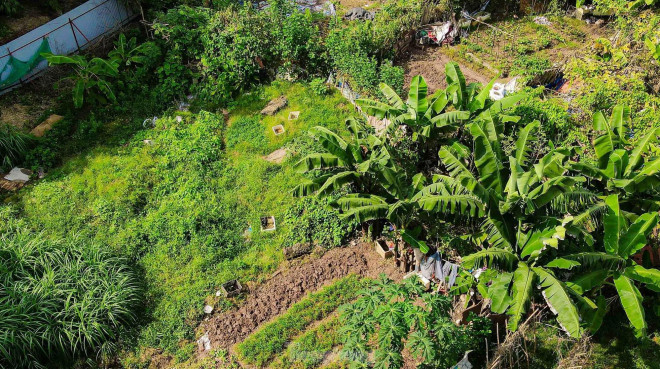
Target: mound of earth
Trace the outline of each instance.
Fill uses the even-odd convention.
[[[392,260],[384,260],[375,252],[371,243],[363,243],[353,246],[331,249],[319,257],[312,256],[288,262],[284,270],[279,271],[267,282],[250,292],[245,301],[239,308],[213,315],[209,320],[202,323],[201,330],[207,333],[213,348],[227,348],[243,340],[249,335],[256,330],[258,326],[285,312],[290,306],[299,300],[307,293],[317,290],[332,281],[343,277],[351,273],[374,278],[383,273],[396,280],[400,280],[404,276],[396,267]]]

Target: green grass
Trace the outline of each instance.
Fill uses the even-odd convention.
[[[135,346],[158,348],[184,361],[191,354],[190,344],[194,339],[194,330],[202,316],[203,307],[223,282],[232,279],[260,282],[282,262],[281,249],[307,234],[310,228],[295,222],[301,212],[290,191],[302,177],[292,168],[298,156],[315,149],[316,142],[305,134],[310,127],[320,124],[345,133],[344,121],[353,110],[337,92],[323,98],[311,93],[307,85],[276,82],[239,99],[230,110],[231,122],[250,121],[249,138],[227,128],[222,115],[205,112],[198,114],[183,113],[183,122],[176,122],[174,115],[161,117],[155,128],[139,131],[123,145],[98,146],[68,160],[64,166],[50,172],[47,177],[8,199],[8,206],[16,210],[27,228],[43,230],[50,239],[82,237],[130,260],[139,267],[146,290],[142,319]],[[341,232],[347,233],[351,230],[327,209],[323,200],[311,200],[306,216],[330,220],[334,243],[341,241]],[[259,112],[269,100],[282,94],[289,98],[289,107],[272,117],[260,117]],[[265,162],[262,155],[285,145],[296,153],[281,165]],[[259,217],[273,214],[277,220],[277,232],[259,233]],[[287,133],[276,137],[268,133],[272,124],[286,120]],[[216,310],[230,307],[233,301],[212,298]],[[301,110],[300,119],[288,122],[288,110]],[[245,149],[239,141],[257,143],[258,150]],[[242,237],[249,222],[254,231],[248,241]],[[226,148],[233,134],[234,144]],[[151,140],[152,146],[142,140]]]
[[[331,351],[336,346],[340,344],[340,337],[338,333],[340,322],[338,316],[335,315],[322,322],[315,327],[306,331],[302,334],[294,339],[287,347],[286,351],[280,355],[268,366],[272,369],[287,369],[291,368],[304,369],[309,369],[318,367],[322,362],[326,354]]]
[[[228,149],[238,151],[243,153],[248,152],[264,153],[268,145],[268,141],[264,132],[262,124],[258,115],[252,116],[242,116],[235,120],[227,130],[226,144]]]
[[[236,346],[236,351],[240,360],[247,364],[262,367],[270,361],[279,353],[283,351],[289,341],[312,323],[326,317],[341,305],[350,301],[355,297],[362,284],[358,277],[351,275],[332,284],[318,291],[310,294],[294,305],[285,313],[263,326],[241,343]],[[306,338],[306,344],[312,346],[312,336]]]

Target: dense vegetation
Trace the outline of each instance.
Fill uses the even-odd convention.
[[[65,77],[56,86],[60,95],[55,110],[65,118],[39,139],[0,122],[0,171],[17,165],[48,172],[44,179],[15,193],[0,193],[0,327],[0,366],[79,366],[84,361],[139,368],[160,354],[178,365],[194,358],[205,304],[223,311],[242,301],[215,296],[220,284],[233,278],[256,286],[282,264],[281,248],[306,242],[327,248],[341,246],[360,232],[375,238],[392,225],[397,246],[416,248],[430,255],[439,249],[463,263],[457,285],[448,295],[473,294],[490,300],[490,312],[508,315],[507,329],[518,332],[528,314],[547,306],[546,323],[560,325],[557,331],[540,325],[520,333],[561,341],[560,355],[597,331],[599,366],[633,364],[642,368],[657,357],[660,273],[643,247],[658,248],[660,99],[660,20],[655,2],[594,1],[599,8],[615,11],[610,28],[593,40],[582,22],[564,17],[559,3],[547,10],[553,27],[508,17],[494,27],[470,28],[460,43],[442,52],[490,77],[521,75],[524,83],[556,66],[556,49],[571,54],[593,42],[594,49],[569,60],[561,73],[571,84],[570,99],[529,86],[496,102],[488,98],[492,84],[468,83],[457,62],[445,62],[445,81],[431,93],[423,76],[409,76],[404,90],[405,45],[420,24],[453,16],[471,3],[410,0],[374,3],[378,16],[372,21],[349,21],[301,10],[287,1],[273,0],[265,10],[229,1],[139,0],[146,23],[123,32],[109,49],[72,56],[44,55]],[[425,293],[414,282],[362,281],[349,277],[312,294],[238,344],[235,352],[244,365],[317,368],[331,350],[342,355],[328,367],[400,367],[408,354],[424,367],[449,367],[468,350],[484,351],[493,328],[480,317],[461,327],[450,320],[451,297]],[[356,102],[363,114],[391,122],[385,131],[376,131],[326,80],[329,74],[348,82],[360,95]],[[258,114],[270,99],[285,95],[289,105],[273,116]],[[277,232],[259,232],[260,217],[269,215],[277,219]],[[557,353],[531,358],[537,367],[555,365]],[[283,147],[287,152],[281,164],[267,162],[264,156]],[[0,14],[21,12],[17,1],[0,1]],[[219,350],[209,357],[235,367],[227,352]],[[618,348],[609,347],[604,337],[618,336]],[[276,136],[271,127],[282,123],[286,133]],[[287,119],[291,111],[301,111],[298,120]],[[470,272],[487,267],[478,279]],[[601,38],[614,29],[619,37]],[[510,7],[509,1],[490,7]]]
[[[470,269],[486,266],[500,270],[485,296],[493,301],[493,312],[511,314],[508,327],[515,332],[533,297],[533,288],[536,284],[564,330],[573,337],[581,337],[584,328],[595,332],[599,329],[607,309],[604,302],[609,293],[601,287],[612,276],[624,309],[638,336],[645,337],[647,327],[640,284],[649,288],[649,297],[658,298],[653,292],[660,289],[660,271],[639,265],[629,259],[647,244],[649,235],[658,222],[657,182],[660,159],[650,155],[649,146],[657,140],[660,132],[654,128],[628,150],[625,134],[629,113],[625,107],[615,107],[609,120],[599,113],[594,118],[594,132],[603,132],[595,138],[593,152],[577,156],[573,148],[553,148],[542,156],[532,152],[531,145],[538,122],[521,122],[520,117],[507,115],[505,109],[520,99],[516,94],[493,103],[474,85],[468,87],[457,65],[450,63],[446,66],[448,87],[428,97],[424,78],[413,79],[406,103],[385,84],[381,88],[389,104],[368,100],[357,100],[366,112],[390,120],[389,133],[406,127],[404,133],[375,136],[354,121],[355,143],[348,143],[325,128],[317,127],[312,132],[324,146],[324,152],[307,155],[298,164],[307,171],[324,171],[313,180],[299,185],[300,193],[316,192],[323,196],[329,190],[349,186],[348,193],[332,203],[338,210],[362,223],[392,222],[405,242],[427,253],[436,228],[433,222],[439,219],[463,225],[468,218],[473,226],[462,229],[481,250],[463,258],[464,267]],[[512,152],[506,158],[501,140],[506,131],[515,130],[514,125],[521,126]],[[411,139],[416,153],[402,159],[390,154],[401,140]],[[430,146],[435,153],[438,141],[443,142],[438,153],[440,162],[419,161]],[[533,153],[539,156],[535,163],[530,160]],[[592,154],[598,164],[590,165]],[[572,272],[559,274],[559,269]],[[478,283],[491,283],[486,278]]]
[[[355,303],[347,306],[342,313],[345,323],[342,328],[345,339],[342,353],[346,360],[365,368],[368,364],[368,356],[372,345],[377,346],[373,350],[377,366],[384,368],[402,367],[404,360],[402,354],[405,345],[422,368],[449,367],[459,361],[466,351],[483,349],[482,343],[489,334],[490,322],[484,318],[476,318],[464,326],[457,326],[451,319],[449,315],[452,305],[451,299],[445,295],[424,293],[424,287],[415,279],[410,279],[399,285],[387,279],[381,279],[372,287],[364,291]]]
[[[46,362],[56,365],[69,362],[73,358],[82,354],[90,355],[98,353],[105,359],[111,359],[113,343],[126,328],[137,321],[136,311],[142,298],[137,275],[124,258],[115,256],[100,245],[76,236],[65,239],[46,239],[43,234],[31,231],[14,219],[7,209],[3,209],[0,217],[2,221],[0,243],[0,269],[2,273],[0,293],[0,319],[3,329],[0,339],[0,366],[37,367]]]

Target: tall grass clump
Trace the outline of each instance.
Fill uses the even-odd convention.
[[[27,152],[30,139],[30,136],[21,132],[14,127],[7,124],[0,124],[0,169],[10,167],[16,164],[25,154]]]
[[[1,229],[0,244],[0,328],[0,367],[25,368],[60,367],[85,356],[106,356],[112,353],[114,342],[125,327],[136,321],[136,307],[141,298],[136,276],[123,258],[113,256],[98,245],[77,237],[53,241],[41,234],[14,227],[10,229]]]

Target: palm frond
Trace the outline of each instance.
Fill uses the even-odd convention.
[[[316,153],[305,156],[299,162],[295,164],[294,169],[299,172],[305,172],[313,170],[329,169],[333,168],[342,167],[346,165],[340,158],[335,155],[331,154],[321,153]]]
[[[478,122],[470,124],[470,131],[474,139],[474,163],[479,172],[480,178],[480,182],[485,188],[500,192],[505,184],[502,175],[503,166],[501,149],[499,145],[499,139],[493,123],[492,122]]]
[[[515,157],[519,165],[525,167],[529,158],[529,153],[531,150],[530,145],[535,139],[532,133],[540,126],[540,122],[536,120],[523,127],[520,131],[518,137],[515,144]]]
[[[578,338],[581,336],[582,332],[580,321],[580,316],[574,303],[571,299],[569,290],[564,283],[556,278],[553,273],[542,268],[535,267],[532,271],[539,276],[540,287],[543,289],[542,294],[553,313],[557,316],[557,320],[560,325],[571,337]]]

